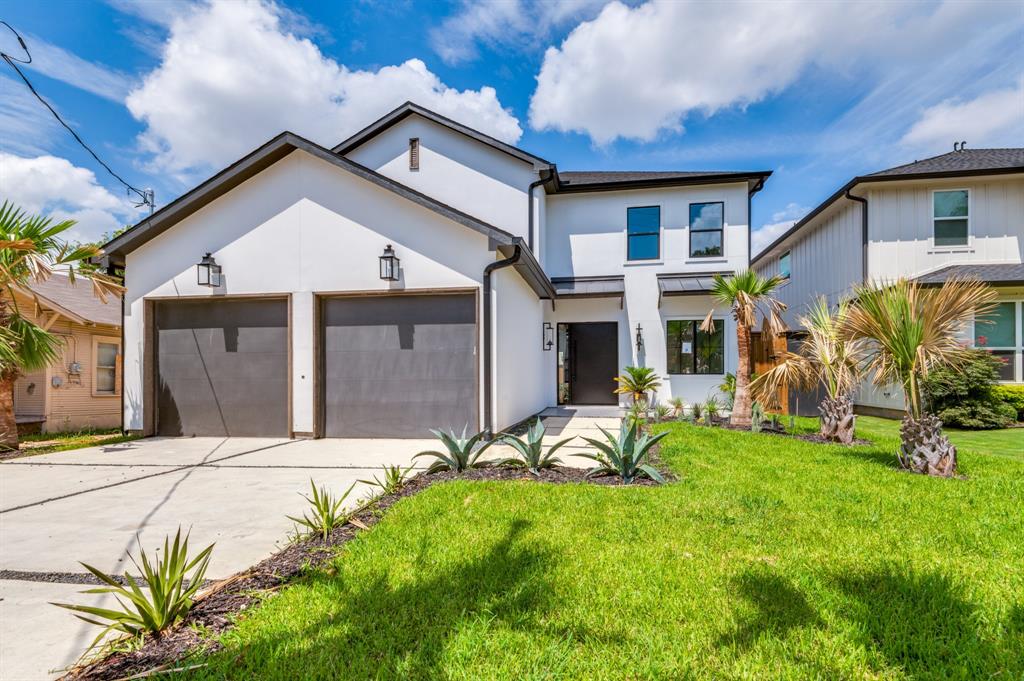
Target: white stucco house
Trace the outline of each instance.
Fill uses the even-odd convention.
[[[655,367],[665,382],[659,399],[704,400],[736,365],[735,331],[724,309],[714,335],[695,328],[714,303],[706,293],[712,273],[747,269],[750,256],[750,202],[771,172],[565,172],[552,163],[408,102],[332,149],[284,132],[105,245],[107,265],[125,267],[123,407],[125,429],[146,434],[329,437],[424,437],[429,427],[499,431],[552,405],[619,404],[613,379],[626,364]]]
[[[814,298],[825,295],[831,304],[848,295],[855,284],[913,278],[928,284],[940,284],[951,276],[974,277],[993,285],[999,293],[999,305],[990,320],[966,330],[965,341],[985,348],[1004,361],[999,376],[1004,383],[1024,382],[1024,213],[1024,148],[992,149],[965,149],[959,143],[953,152],[853,178],[752,259],[752,268],[764,275],[782,274],[788,279],[776,297],[788,305],[789,327],[799,334],[796,318]],[[878,388],[864,384],[854,399],[863,412],[875,410],[881,413],[904,408],[899,388]],[[813,409],[814,400],[805,400],[803,406]]]

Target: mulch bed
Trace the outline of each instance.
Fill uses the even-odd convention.
[[[537,481],[556,484],[583,483],[623,487],[621,478],[609,476],[586,477],[586,469],[559,467],[543,470],[538,477],[521,468],[489,467],[461,472],[421,473],[410,479],[399,492],[381,497],[354,515],[351,522],[331,533],[326,542],[318,536],[297,541],[245,571],[214,584],[200,597],[184,620],[160,637],[150,637],[136,650],[116,652],[102,660],[71,669],[62,680],[122,680],[148,672],[189,667],[188,658],[200,652],[213,653],[221,647],[215,638],[233,626],[236,617],[307,570],[326,566],[337,556],[336,549],[379,522],[388,509],[403,498],[416,494],[436,483],[458,480],[487,481]],[[630,486],[653,486],[653,481],[639,478]],[[659,465],[656,453],[652,451],[651,461],[664,473],[663,467]]]

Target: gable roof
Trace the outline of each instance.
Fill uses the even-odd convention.
[[[348,138],[333,148],[333,152],[344,155],[410,116],[415,114],[468,137],[534,166],[540,169],[551,167],[551,163],[540,157],[513,146],[414,103],[408,101]]]
[[[751,195],[760,190],[772,171],[556,171],[553,185],[550,189],[551,193],[563,193],[605,191],[719,183],[737,181],[747,181]]]
[[[750,266],[754,266],[776,248],[806,226],[819,215],[859,184],[901,180],[930,179],[985,176],[1024,173],[1024,148],[997,148],[993,149],[968,149],[956,151],[898,166],[866,175],[854,177],[751,259]]]
[[[926,274],[916,277],[917,281],[927,285],[939,285],[952,278],[974,278],[994,286],[1024,285],[1024,264],[1017,263],[1015,264],[968,264],[950,265]]]
[[[350,160],[293,133],[284,132],[274,138],[135,225],[103,246],[104,257],[117,264],[123,264],[126,255],[162,233],[178,222],[194,213],[296,150],[301,150],[484,235],[499,245],[515,245],[517,238],[508,232],[438,201],[422,193]]]
[[[120,299],[113,295],[108,296],[105,303],[93,291],[93,285],[87,278],[78,276],[73,284],[67,275],[60,272],[54,272],[47,280],[32,283],[29,287],[18,290],[26,296],[37,299],[41,306],[58,313],[76,322],[89,325],[94,324],[121,326],[122,321]]]

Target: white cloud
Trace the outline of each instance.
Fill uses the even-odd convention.
[[[32,63],[18,66],[24,70],[33,70],[82,90],[119,103],[124,99],[131,86],[130,77],[103,65],[87,61],[62,48],[47,42],[36,36],[26,34],[24,38],[32,56]],[[17,55],[23,54],[20,48],[9,47],[5,44],[5,50]]]
[[[0,152],[0,188],[4,197],[30,214],[48,215],[57,219],[73,218],[79,223],[64,235],[65,239],[85,241],[95,240],[102,234],[133,221],[136,212],[129,200],[119,198],[98,183],[94,173],[90,170],[76,166],[66,159],[48,155],[29,157]]]
[[[783,210],[773,213],[771,222],[765,224],[751,234],[751,243],[752,257],[758,254],[765,248],[784,233],[809,212],[809,208],[791,201]]]
[[[409,99],[512,143],[523,134],[516,118],[502,107],[493,87],[459,91],[447,86],[417,58],[373,71],[353,71],[323,55],[313,42],[288,30],[296,18],[274,5],[251,0],[244,2],[215,2],[173,19],[160,65],[146,76],[142,85],[125,100],[132,114],[147,125],[140,138],[144,150],[152,154],[155,168],[176,173],[225,166],[286,128],[329,147]]]
[[[1014,87],[990,91],[968,100],[949,99],[926,109],[900,141],[907,146],[936,150],[950,150],[954,141],[967,140],[969,147],[1001,146],[1017,146],[1024,140],[1024,78]]]
[[[14,78],[0,76],[0,90],[4,93],[0,100],[0,150],[8,151],[24,155],[35,155],[44,153],[56,135],[60,133],[58,123],[32,95],[19,79],[15,82]]]

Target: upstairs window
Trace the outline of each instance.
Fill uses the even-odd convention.
[[[785,279],[789,279],[791,275],[790,262],[790,251],[787,251],[781,255],[779,259],[779,275]]]
[[[690,204],[690,258],[723,256],[724,203],[720,202]]]
[[[969,222],[969,194],[968,190],[933,191],[933,233],[935,246],[962,246],[968,244]]]
[[[413,171],[419,170],[419,161],[420,157],[419,138],[409,138],[409,169]]]
[[[660,206],[650,206],[648,207],[636,207],[627,209],[627,260],[650,260],[657,259],[660,255]]]
[[[715,331],[708,333],[699,328],[702,322],[697,320],[669,320],[666,326],[666,346],[667,368],[669,374],[689,374],[720,375],[724,373],[725,328],[724,319],[714,319]]]

